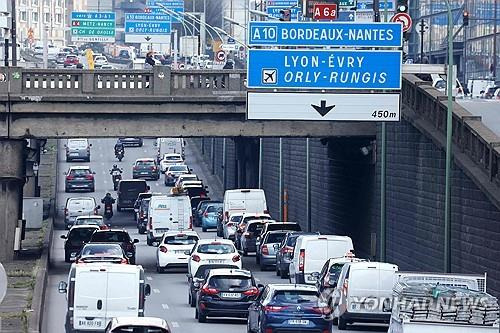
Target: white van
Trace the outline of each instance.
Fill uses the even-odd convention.
[[[189,196],[179,195],[163,196],[155,196],[151,197],[149,204],[147,229],[147,244],[152,246],[154,242],[159,242],[164,233],[170,230],[181,230],[192,229],[192,211]]]
[[[396,272],[398,271],[398,266],[390,263],[372,262],[355,262],[344,264],[336,286],[333,293],[333,316],[338,319],[338,326],[339,330],[346,330],[347,323],[360,322],[376,322],[389,323],[391,314],[383,309],[391,309],[391,300],[393,293],[393,288],[397,280]]]
[[[224,210],[223,221],[224,223],[228,221],[229,216],[235,213],[268,213],[267,203],[264,191],[261,189],[236,189],[234,190],[226,190],[224,195],[223,204],[223,212]]]
[[[318,275],[326,261],[331,258],[343,257],[350,252],[354,252],[353,244],[351,238],[347,236],[325,235],[306,235],[298,237],[296,243],[293,254],[292,260],[289,266],[289,271],[290,281],[302,284],[315,284],[317,279]]]
[[[94,263],[92,264],[72,264],[67,282],[63,281],[59,283],[59,292],[67,294],[66,332],[104,330],[109,321],[114,317],[144,317],[145,296],[149,296],[151,288],[145,283],[144,272],[142,266],[107,263]]]
[[[158,138],[156,143],[157,149],[157,154],[158,162],[160,162],[161,158],[166,154],[174,153],[181,154],[183,159],[185,156],[184,140],[181,138]]]

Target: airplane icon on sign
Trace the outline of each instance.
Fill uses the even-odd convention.
[[[277,69],[262,69],[262,83],[265,84],[276,84],[277,82]]]

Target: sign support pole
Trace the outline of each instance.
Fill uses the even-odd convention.
[[[306,215],[307,227],[307,231],[310,232],[312,231],[311,207],[311,186],[310,181],[311,183],[310,168],[310,137],[306,138]]]

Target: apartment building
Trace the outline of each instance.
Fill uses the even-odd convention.
[[[43,40],[44,34],[46,30],[49,42],[56,46],[63,46],[65,43],[65,31],[67,26],[66,5],[66,0],[16,0],[17,35],[19,43],[23,44],[27,46]]]

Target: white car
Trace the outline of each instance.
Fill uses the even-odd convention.
[[[235,239],[236,229],[238,224],[239,224],[243,217],[244,213],[234,213],[230,215],[229,220],[228,222],[224,223],[223,224],[223,235],[224,239],[229,239],[234,241]]]
[[[181,187],[184,181],[199,181],[199,179],[197,175],[193,174],[183,174],[185,175],[180,175],[177,179],[176,184],[175,182],[175,187]]]
[[[181,154],[175,153],[166,153],[168,154],[164,154],[162,159],[160,163],[160,166],[161,172],[165,173],[166,169],[167,171],[168,166],[178,164],[182,164],[185,162],[184,161]]]
[[[188,272],[191,276],[195,276],[198,269],[201,265],[212,264],[225,264],[234,265],[241,269],[242,267],[242,261],[232,241],[223,239],[203,239],[198,241],[190,255],[188,266]]]
[[[108,64],[108,61],[106,57],[102,55],[99,55],[94,58],[94,66],[96,67],[100,67]]]
[[[187,266],[189,258],[189,254],[185,254],[191,252],[196,243],[200,238],[196,231],[188,230],[184,231],[169,231],[165,232],[161,240],[157,249],[157,262],[156,264],[157,272],[161,273],[166,269],[170,267],[183,267]]]

